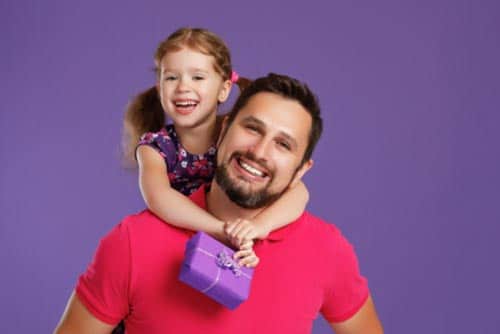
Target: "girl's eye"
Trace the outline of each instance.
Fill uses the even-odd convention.
[[[193,80],[197,81],[204,80],[204,77],[202,76],[195,76],[194,75]]]
[[[174,76],[166,76],[165,79],[167,81],[172,81],[176,79],[176,77]]]

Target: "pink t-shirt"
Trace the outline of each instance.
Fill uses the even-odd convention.
[[[124,318],[127,333],[239,333],[310,333],[313,321],[321,312],[329,322],[338,322],[348,319],[358,311],[369,295],[366,279],[360,275],[356,257],[351,246],[337,228],[306,212],[296,221],[274,232],[265,240],[257,242],[254,249],[261,261],[255,270],[249,299],[232,311],[219,304],[178,280],[186,242],[195,233],[169,226],[147,210],[136,215],[128,216],[101,241],[94,258],[85,273],[80,276],[76,289],[77,296],[95,317],[106,323],[115,324]],[[190,197],[194,202],[205,209],[205,194],[202,188]]]

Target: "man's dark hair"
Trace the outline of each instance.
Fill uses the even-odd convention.
[[[228,115],[226,129],[231,125],[239,111],[246,105],[251,97],[261,92],[266,92],[273,93],[288,99],[296,101],[302,105],[310,115],[312,119],[312,124],[309,134],[308,143],[300,166],[310,159],[315,146],[321,136],[323,124],[320,114],[320,109],[317,97],[313,93],[306,84],[288,76],[273,73],[269,73],[266,77],[259,78],[250,83],[241,93],[231,111]]]

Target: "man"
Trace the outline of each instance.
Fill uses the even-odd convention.
[[[256,242],[254,249],[260,259],[254,275],[249,299],[232,312],[177,279],[184,253],[185,243],[194,232],[178,229],[162,222],[147,210],[136,215],[125,218],[100,244],[93,262],[81,277],[55,333],[109,333],[120,320],[125,319],[127,333],[309,333],[319,311],[323,314],[337,334],[358,333],[367,334],[383,332],[365,280],[359,273],[356,257],[352,248],[337,229],[306,212],[296,221],[270,234],[267,239]],[[250,219],[275,200],[289,187],[295,185],[312,166],[311,154],[322,130],[322,124],[316,99],[306,86],[289,77],[272,74],[253,82],[239,97],[232,112],[225,122],[219,145],[216,175],[210,186],[201,189],[191,197],[193,201],[223,221],[232,221],[238,218]]]

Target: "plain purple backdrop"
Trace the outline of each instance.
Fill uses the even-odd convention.
[[[4,1],[0,3],[1,76],[0,151],[0,333],[48,333],[56,326],[75,281],[91,259],[99,239],[126,215],[144,208],[134,172],[123,169],[120,160],[120,142],[123,108],[132,95],[153,84],[152,59],[156,44],[179,26],[203,26],[221,35],[232,51],[234,67],[242,75],[252,77],[264,75],[271,71],[288,74],[306,81],[319,96],[325,121],[325,132],[314,155],[315,166],[305,180],[311,193],[310,210],[340,227],[355,246],[363,273],[367,276],[386,333],[499,333],[500,269],[496,258],[500,252],[500,151],[499,147],[500,103],[500,6],[498,1],[304,1],[299,4],[265,1],[175,1]],[[331,332],[320,317],[314,327],[314,334]]]

